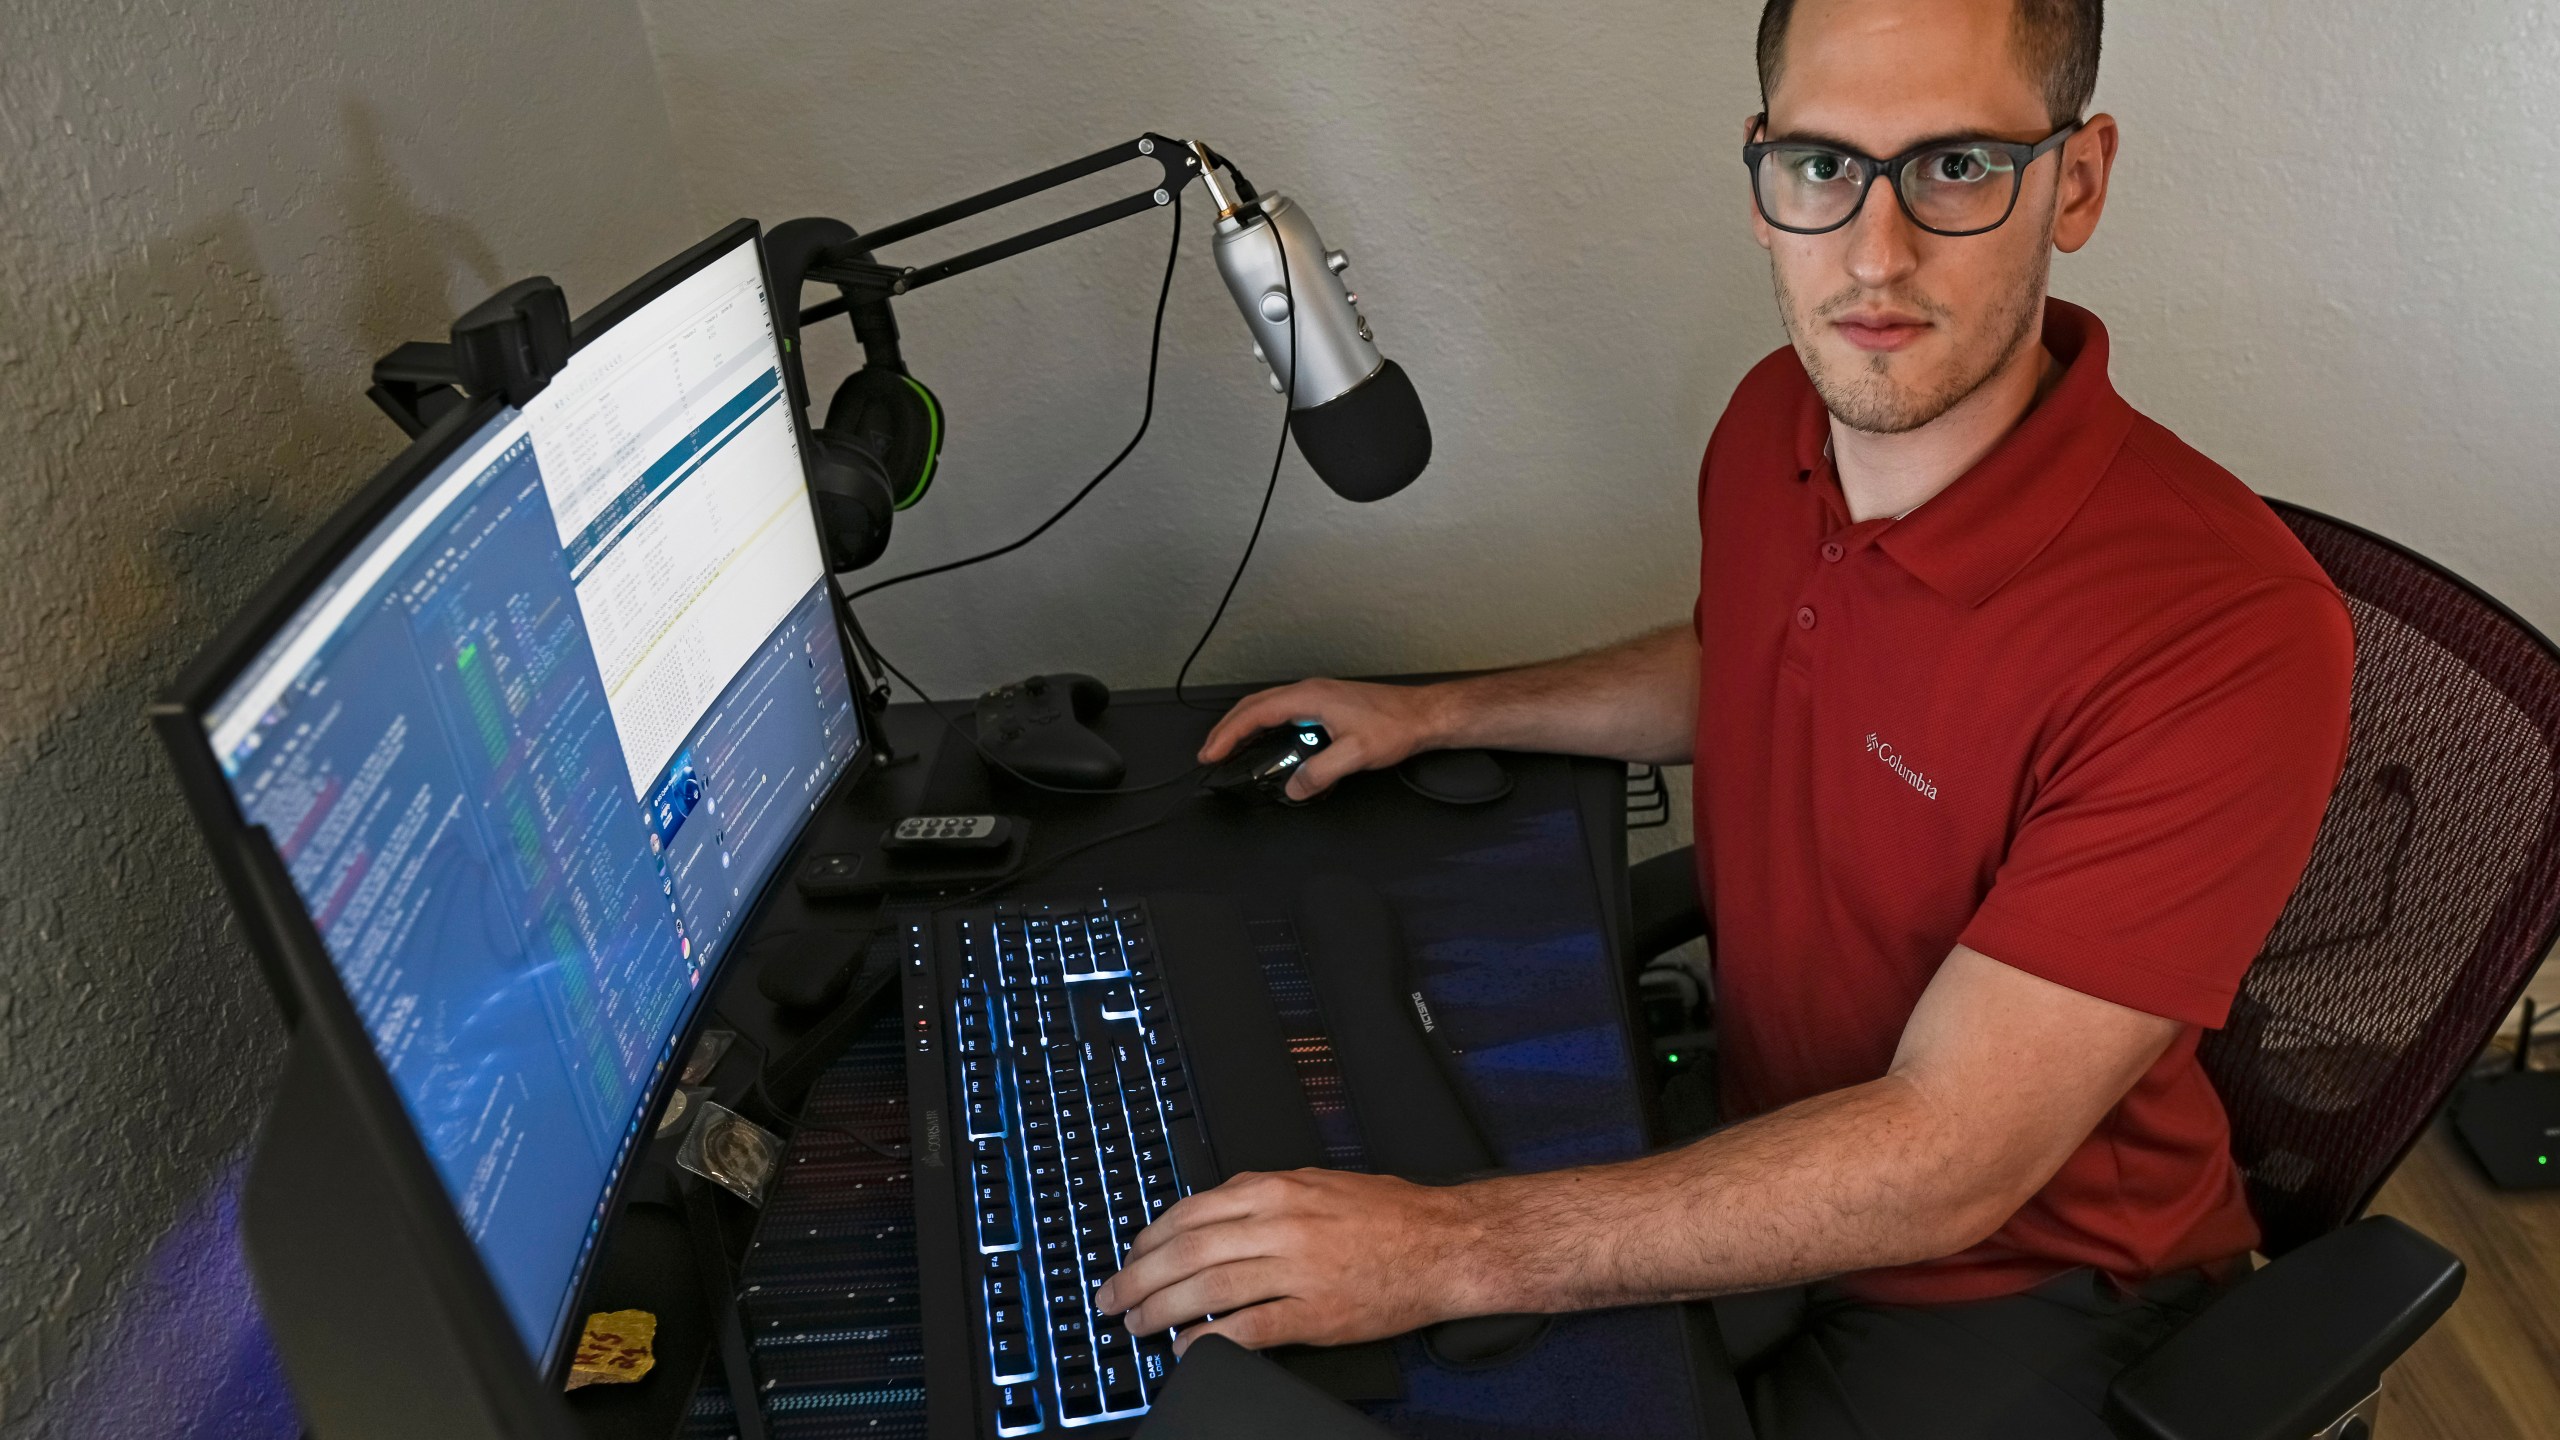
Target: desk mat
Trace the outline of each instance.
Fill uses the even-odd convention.
[[[1645,1123],[1579,809],[1567,794],[1532,808],[1507,805],[1478,832],[1478,843],[1411,863],[1383,881],[1418,960],[1427,993],[1459,1046],[1461,1075],[1506,1169],[1538,1170],[1630,1158],[1646,1149]],[[1408,1394],[1400,1403],[1362,1407],[1402,1435],[1421,1437],[1696,1437],[1701,1426],[1681,1318],[1671,1306],[1559,1316],[1536,1349],[1512,1364],[1471,1374],[1434,1366],[1411,1339],[1398,1343]],[[1545,789],[1523,774],[1523,791]]]

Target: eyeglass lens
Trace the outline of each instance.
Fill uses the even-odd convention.
[[[2008,153],[1976,144],[1955,143],[1913,155],[1898,176],[1901,195],[1912,217],[1929,230],[1958,234],[1995,228],[2007,215],[2017,188],[2017,168]],[[1858,157],[1827,148],[1782,146],[1764,153],[1755,178],[1763,214],[1782,228],[1819,231],[1840,225],[1854,212],[1868,186],[1871,165]]]

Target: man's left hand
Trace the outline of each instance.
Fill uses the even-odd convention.
[[[1390,1177],[1310,1169],[1242,1175],[1180,1201],[1135,1238],[1124,1266],[1095,1295],[1099,1311],[1121,1314],[1132,1333],[1153,1333],[1181,1324],[1177,1353],[1205,1334],[1220,1334],[1251,1349],[1289,1343],[1343,1344],[1389,1336],[1466,1313],[1467,1250],[1482,1232],[1468,1188],[1430,1188]]]

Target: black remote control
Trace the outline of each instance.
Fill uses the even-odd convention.
[[[982,815],[921,815],[904,818],[885,832],[880,843],[883,851],[903,856],[920,853],[970,853],[1002,850],[1011,840],[1014,824],[1008,816]]]

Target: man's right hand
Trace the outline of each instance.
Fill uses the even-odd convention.
[[[1325,726],[1332,743],[1299,768],[1285,791],[1290,800],[1311,799],[1351,773],[1394,766],[1419,751],[1464,747],[1591,755],[1667,764],[1689,764],[1697,716],[1698,644],[1691,626],[1681,622],[1604,649],[1557,661],[1419,687],[1317,679],[1261,691],[1240,701],[1212,729],[1198,756],[1203,763],[1221,762],[1254,733],[1308,717]]]
[[[1445,743],[1436,728],[1442,698],[1430,687],[1412,687],[1314,679],[1258,692],[1237,703],[1213,728],[1198,755],[1203,763],[1219,762],[1255,733],[1307,717],[1323,725],[1332,742],[1298,770],[1286,785],[1287,798],[1300,801],[1314,797],[1350,773],[1393,766],[1413,754]]]

